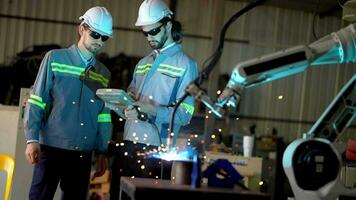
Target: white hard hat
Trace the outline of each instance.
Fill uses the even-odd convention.
[[[138,16],[137,20],[135,24],[137,26],[141,26],[150,25],[158,22],[165,17],[169,17],[170,18],[173,13],[168,7],[162,0],[145,0],[141,5],[139,9]]]
[[[97,6],[93,7],[86,11],[84,15],[79,17],[80,20],[82,20],[82,23],[86,23],[88,25],[97,32],[102,35],[112,37],[112,17],[108,10],[106,8]]]

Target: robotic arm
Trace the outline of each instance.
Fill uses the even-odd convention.
[[[347,27],[332,33],[309,45],[302,45],[294,47],[254,59],[243,62],[239,64],[234,68],[230,79],[222,93],[214,103],[209,96],[194,83],[192,84],[186,89],[188,93],[204,103],[213,113],[219,117],[223,116],[225,106],[232,107],[237,107],[239,103],[241,94],[244,89],[259,85],[278,79],[293,75],[305,71],[309,66],[355,62],[356,58],[356,24],[352,24]]]
[[[356,188],[345,188],[341,182],[339,177],[341,166],[341,159],[339,154],[332,144],[345,130],[352,122],[356,117],[356,73],[352,78],[342,89],[319,119],[306,135],[304,139],[298,139],[292,142],[287,148],[283,157],[283,166],[296,198],[298,200],[306,199],[311,200],[335,200],[341,194],[356,197]],[[237,107],[239,103],[241,94],[244,89],[263,84],[278,79],[293,75],[305,71],[308,67],[320,65],[356,62],[356,24],[352,24],[336,32],[332,33],[309,45],[302,45],[247,61],[237,65],[234,69],[229,81],[221,94],[215,102],[201,89],[194,83],[188,86],[186,91],[197,99],[203,102],[213,113],[219,117],[223,116],[225,107]]]

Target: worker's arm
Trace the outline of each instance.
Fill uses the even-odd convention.
[[[190,121],[193,115],[194,111],[194,99],[192,96],[188,96],[182,103],[177,110],[175,115],[175,119],[174,123],[176,124],[183,125],[187,125]],[[187,85],[196,78],[198,74],[198,70],[197,65],[196,63],[190,60],[187,67],[185,67],[185,71],[183,76],[181,78],[176,95],[175,94],[176,98],[175,103],[177,102],[184,96]],[[156,107],[156,116],[155,121],[161,123],[169,124],[169,122],[171,115],[173,111],[173,107],[168,107],[158,106],[160,107]]]
[[[104,106],[101,112],[99,113],[97,121],[98,125],[98,133],[96,139],[95,149],[96,161],[96,165],[95,163],[96,170],[92,179],[96,177],[99,177],[103,175],[108,167],[107,151],[109,142],[111,138],[112,134],[112,129],[111,118],[110,109],[109,109]]]
[[[110,141],[112,133],[111,115],[109,109],[103,106],[104,107],[103,110],[99,113],[97,121],[98,123],[98,133],[96,139],[96,143],[95,150],[97,154],[105,154],[107,153],[108,143]]]
[[[50,110],[51,99],[49,94],[53,84],[53,73],[51,69],[51,52],[48,52],[45,56],[41,63],[40,68],[35,81],[34,85],[29,98],[26,104],[24,116],[24,120],[25,136],[27,144],[26,150],[25,152],[27,160],[31,163],[34,164],[38,162],[40,158],[39,156],[40,150],[38,142],[39,142],[39,132],[43,126],[43,124],[46,120],[46,116]]]

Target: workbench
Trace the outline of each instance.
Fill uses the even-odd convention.
[[[176,199],[181,199],[185,198],[203,200],[215,200],[219,199],[228,200],[270,200],[270,196],[267,194],[258,192],[254,192],[241,189],[237,189],[219,188],[208,187],[204,185],[199,188],[194,188],[189,185],[177,185],[174,181],[168,180],[153,179],[143,178],[139,178],[121,177],[120,192],[120,200],[145,200],[153,198],[156,200],[166,200],[171,198]]]

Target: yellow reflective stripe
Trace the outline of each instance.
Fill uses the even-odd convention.
[[[193,115],[194,111],[194,106],[191,105],[183,102],[181,105],[181,107],[183,107],[186,111],[188,113],[191,115]]]
[[[45,109],[46,105],[46,103],[42,103],[37,101],[33,99],[28,99],[28,103],[35,105],[36,105],[42,109]]]
[[[152,64],[145,64],[147,65],[143,65],[137,66],[137,69],[141,69],[152,66]]]
[[[99,113],[97,122],[101,123],[110,122],[111,122],[111,115],[109,114],[100,114]]]
[[[151,69],[152,64],[147,64],[145,65],[137,66],[136,72],[137,74],[141,74],[145,73]]]
[[[56,72],[65,73],[81,76],[84,76],[83,72],[85,71],[85,68],[75,66],[59,63],[54,62],[50,64],[53,66],[52,71]],[[93,80],[99,81],[102,85],[107,86],[109,82],[109,80],[107,79],[102,75],[92,71],[89,71],[89,78]]]
[[[68,70],[64,70],[56,68],[52,68],[52,71],[55,72],[65,73],[77,75],[79,76],[84,75],[82,73],[84,72],[76,72]]]
[[[163,72],[176,76],[182,76],[182,74],[181,73],[173,72],[169,70],[165,69],[160,69],[160,68],[156,71]]]
[[[108,82],[106,82],[106,81],[99,78],[94,77],[90,74],[89,73],[89,78],[96,81],[100,82],[104,87],[107,87],[108,86]]]
[[[96,77],[101,79],[106,82],[109,82],[109,80],[107,79],[101,74],[91,71],[89,71],[89,75],[90,74]]]
[[[145,73],[150,70],[150,68],[149,69],[139,70],[135,72],[138,74],[140,74]]]
[[[99,82],[104,86],[108,86],[108,80],[104,78],[100,77],[98,77],[90,73],[89,76],[90,79],[95,80]],[[52,68],[52,71],[56,72],[65,73],[71,74],[79,76],[84,76],[84,73],[82,72],[76,72],[67,70],[63,70],[55,68]]]
[[[81,67],[69,65],[61,63],[52,62],[51,65],[52,66],[64,67],[65,68],[77,70],[82,72],[83,71],[86,69]]]
[[[160,64],[160,66],[172,69],[180,71],[184,70],[184,68],[178,67],[173,66],[165,64]]]
[[[42,98],[39,96],[32,94],[31,93],[30,98],[31,98],[38,101],[43,102]]]
[[[90,71],[89,72],[89,78],[94,79],[92,80],[96,80],[100,82],[105,86],[107,86],[109,82],[110,81],[103,76],[103,75]]]

